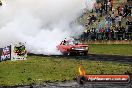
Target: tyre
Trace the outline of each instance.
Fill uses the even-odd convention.
[[[83,76],[79,76],[77,79],[77,81],[80,85],[84,85],[86,83],[87,79]]]
[[[72,54],[69,52],[67,53],[63,53],[64,56],[70,56]]]
[[[88,55],[88,52],[84,52],[84,55]]]
[[[72,54],[69,52],[66,54],[69,56]]]

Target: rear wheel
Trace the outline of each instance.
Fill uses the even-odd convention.
[[[72,55],[71,54],[69,51],[68,53],[64,53],[63,55],[68,56]]]
[[[84,52],[84,55],[88,55],[88,52]]]
[[[80,85],[84,85],[86,83],[87,79],[83,76],[79,76],[77,79],[77,81]]]
[[[69,56],[72,54],[69,52],[66,54]]]

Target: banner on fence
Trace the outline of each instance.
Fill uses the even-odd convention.
[[[26,60],[27,56],[27,52],[26,49],[25,44],[19,43],[20,44],[7,46],[3,48],[0,48],[0,61],[11,60],[13,61],[18,60]]]
[[[11,46],[7,46],[3,48],[1,54],[1,60],[0,61],[10,60],[11,58]]]
[[[12,61],[17,60],[26,60],[27,56],[27,53],[25,45],[21,43],[17,44],[19,45],[12,45],[11,48],[11,59]]]

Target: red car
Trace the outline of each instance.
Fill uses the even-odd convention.
[[[69,40],[65,40],[61,42],[60,45],[57,46],[57,49],[64,55],[76,55],[74,54],[79,55],[87,55],[88,53],[89,48],[88,45],[84,44],[82,44],[74,40],[74,41]]]

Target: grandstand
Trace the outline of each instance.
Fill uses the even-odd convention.
[[[96,2],[92,11],[85,11],[85,13],[79,18],[79,22],[85,27],[85,29],[83,33],[80,37],[81,40],[88,41],[109,41],[107,40],[116,41],[131,41],[132,39],[132,13],[131,15],[132,9],[132,1],[130,0],[96,0]]]

